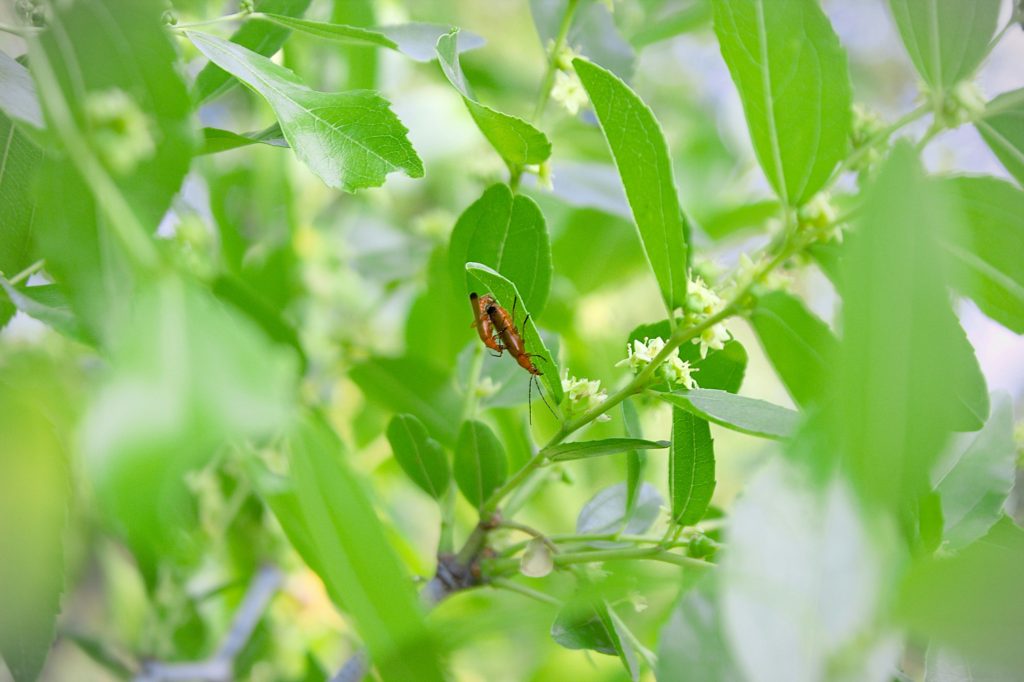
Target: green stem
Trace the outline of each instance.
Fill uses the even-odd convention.
[[[26,280],[45,266],[45,259],[40,259],[30,265],[7,281],[12,285],[17,285]]]
[[[639,548],[635,547],[554,554],[552,558],[555,567],[566,567],[580,564],[638,559],[658,561],[684,567],[703,568],[714,567],[713,563],[671,552],[659,546]],[[484,568],[487,573],[499,575],[517,571],[521,560],[514,558],[489,560],[484,562]]]
[[[492,587],[506,590],[520,594],[540,602],[560,607],[563,603],[556,598],[545,593],[537,591],[504,578],[494,578],[489,583]]]
[[[438,554],[448,554],[454,551],[454,522],[456,499],[456,491],[454,485],[450,485],[447,490],[441,504],[441,524],[438,545]]]
[[[565,45],[579,0],[569,0],[556,38],[547,57],[547,64],[537,102],[531,120],[536,121],[542,115],[548,101],[557,69],[557,59]]]

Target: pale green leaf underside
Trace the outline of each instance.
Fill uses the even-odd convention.
[[[551,145],[544,133],[522,119],[498,111],[482,104],[475,98],[462,70],[459,59],[459,30],[454,30],[438,38],[436,50],[443,72],[451,84],[461,94],[466,106],[481,132],[503,159],[509,164],[517,167],[543,163],[551,154]]]
[[[915,67],[925,82],[933,88],[947,88],[972,75],[986,55],[997,26],[1001,0],[888,0],[904,44]]]
[[[837,164],[846,154],[850,129],[852,92],[846,54],[816,0],[714,0],[715,30],[722,52],[742,101],[755,153],[769,181],[783,202],[796,206],[804,203],[823,187]]]
[[[449,25],[422,23],[412,23],[365,28],[356,26],[316,21],[270,13],[261,13],[253,16],[281,26],[334,42],[375,46],[397,51],[416,61],[427,62],[437,58],[435,47],[439,38],[452,30]],[[459,51],[467,51],[482,46],[485,41],[473,33],[462,32]]]
[[[33,183],[43,157],[42,151],[5,115],[0,112],[0,205],[2,209],[2,220],[0,224],[0,273],[7,277],[13,277],[29,265],[36,222],[36,203]]]
[[[581,441],[562,444],[547,448],[543,452],[550,461],[564,461],[596,457],[633,450],[659,449],[669,447],[670,443],[666,441],[653,441],[644,439],[619,437],[590,441]]]
[[[516,323],[522,334],[526,350],[540,357],[535,359],[535,364],[542,373],[539,379],[546,392],[548,401],[555,407],[561,403],[563,395],[558,366],[539,333],[532,316],[524,324],[519,321],[525,319],[529,312],[520,302],[516,307]],[[467,263],[465,267],[466,271],[481,282],[484,290],[477,293],[491,293],[499,304],[511,312],[514,301],[522,301],[515,284],[485,265],[478,263]]]
[[[19,63],[0,51],[0,111],[12,118],[40,129],[45,127],[42,113],[30,72]]]
[[[207,34],[188,32],[188,36],[200,51],[214,63],[246,84],[265,98],[274,110],[286,139],[299,158],[329,186],[351,192],[357,189],[382,186],[388,173],[401,171],[413,178],[423,177],[422,163],[406,136],[407,130],[393,113],[385,99],[374,91],[353,91],[341,93],[322,93],[308,88],[290,71],[257,54],[238,45]]]
[[[663,299],[670,312],[685,303],[687,280],[686,265],[687,261],[685,219],[679,205],[672,166],[663,132],[649,107],[623,82],[612,73],[586,60],[575,59],[574,66],[589,96],[620,175],[645,252],[659,285]]]
[[[715,389],[700,389],[692,391],[673,393],[657,393],[659,398],[692,414],[730,429],[756,436],[778,439],[784,439],[793,433],[799,419],[799,414],[795,411],[760,400],[741,396]]]

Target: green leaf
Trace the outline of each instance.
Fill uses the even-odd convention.
[[[5,116],[1,118],[9,117],[38,129],[44,129],[45,125],[30,71],[16,61],[0,51],[0,110]]]
[[[132,208],[143,228],[155,231],[188,170],[197,140],[192,121],[192,102],[184,83],[178,50],[159,18],[164,6],[157,0],[81,0],[71,3],[52,3],[48,29],[30,44],[30,60],[39,86],[41,69],[52,72],[59,85],[59,93],[38,89],[45,114],[52,120],[55,112],[67,109],[97,157],[104,161],[114,182]],[[128,135],[124,128],[137,131]]]
[[[480,131],[507,164],[515,168],[544,162],[551,154],[551,145],[544,133],[522,119],[502,113],[477,101],[462,70],[459,59],[459,32],[457,28],[438,39],[436,49],[442,70],[450,83],[461,95],[466,106]]]
[[[702,519],[710,503],[716,485],[714,448],[708,421],[677,407],[672,408],[672,439],[668,467],[668,477],[672,519],[673,523],[683,526],[694,525]]]
[[[666,441],[654,441],[635,438],[623,438],[619,437],[588,441],[581,441],[561,444],[546,448],[542,451],[550,461],[565,461],[598,457],[633,450],[659,449],[669,447],[670,443]]]
[[[6,278],[0,277],[0,288],[6,296],[19,310],[51,327],[70,338],[89,344],[93,342],[87,331],[82,327],[72,311],[65,295],[58,285],[40,285],[29,287],[16,287],[11,285]]]
[[[299,158],[329,186],[351,192],[357,189],[382,186],[388,173],[400,171],[413,178],[423,177],[422,163],[406,136],[407,130],[391,111],[387,101],[374,91],[353,91],[341,93],[322,93],[309,88],[291,71],[254,52],[211,35],[195,32],[185,33],[203,54],[265,98],[274,110],[286,139]]]
[[[396,358],[374,357],[356,365],[350,370],[350,377],[359,387],[366,397],[398,413],[411,413],[422,421],[433,437],[450,446],[455,442],[457,420],[461,407],[460,399],[454,391],[448,374],[421,359],[406,356]]]
[[[757,228],[763,228],[767,221],[778,216],[781,208],[777,200],[771,199],[746,203],[733,207],[719,210],[706,217],[700,217],[700,225],[703,231],[714,240],[720,240],[746,230]]]
[[[952,557],[939,558],[923,557],[916,562],[903,580],[895,609],[898,619],[915,633],[930,638],[933,646],[948,647],[971,659],[1017,671],[1024,669],[1024,652],[1019,645],[1024,631],[1024,613],[1018,606],[1024,602],[1024,583],[1020,578],[1020,568],[1024,563],[1024,530],[1004,516],[985,536]]]
[[[891,589],[901,572],[903,553],[893,527],[880,522],[871,525],[846,481],[836,476],[821,485],[781,456],[761,466],[733,507],[726,532],[728,547],[717,570],[724,633],[741,675],[731,679],[803,681],[826,680],[888,680],[901,650],[878,624],[887,618]]]
[[[454,463],[454,475],[459,488],[467,500],[476,507],[482,507],[489,495],[502,485],[507,477],[507,459],[503,448],[489,427],[482,422],[470,420],[462,424],[455,448]]]
[[[822,402],[826,396],[839,342],[827,325],[804,305],[800,299],[784,291],[774,291],[758,299],[750,315],[750,320],[769,360],[794,400],[803,407]]]
[[[972,76],[987,54],[990,43],[995,34],[1001,4],[1000,0],[888,0],[904,44],[915,67],[926,83],[934,89],[942,90]]]
[[[693,588],[685,592],[673,610],[670,618],[660,632],[656,674],[657,682],[671,682],[682,680],[689,682],[718,682],[743,679],[724,636],[723,615],[719,606],[717,591],[713,581],[705,578]]]
[[[527,196],[513,194],[507,185],[497,184],[485,190],[481,197],[463,212],[452,231],[449,252],[449,266],[457,295],[468,301],[468,294],[475,290],[470,282],[474,279],[466,272],[466,263],[473,262],[484,264],[514,283],[522,297],[518,303],[534,314],[542,313],[548,297],[552,273],[551,250],[544,216],[535,202]]]
[[[279,124],[275,123],[265,129],[241,134],[222,129],[207,127],[203,129],[204,145],[197,155],[204,155],[217,153],[260,143],[280,147],[289,147],[288,143],[284,137]]]
[[[339,606],[351,616],[384,680],[429,680],[439,682],[444,679],[410,579],[385,536],[385,532],[369,500],[345,461],[341,441],[320,415],[309,415],[302,419],[293,430],[289,439],[292,474],[304,519],[309,529],[323,579],[331,594],[341,598]]]
[[[792,435],[799,420],[799,414],[795,411],[760,400],[741,396],[715,389],[700,389],[686,392],[658,393],[657,397],[694,415],[736,431],[766,438],[784,439]]]
[[[551,245],[554,270],[581,296],[598,290],[611,288],[644,270],[647,266],[643,252],[635,237],[635,231],[629,219],[591,208],[572,209],[561,221],[551,220],[552,241]],[[559,174],[559,187],[563,187],[566,180]],[[618,180],[615,176],[616,187],[618,191]]]
[[[671,162],[663,133],[650,108],[624,83],[612,73],[588,61],[577,58],[572,62],[588,94],[619,172],[647,258],[658,282],[663,300],[670,313],[685,304],[687,281],[686,265],[687,261],[686,219],[680,209]]]
[[[429,437],[425,427],[415,416],[408,414],[401,414],[393,417],[387,429],[387,436],[396,460],[412,481],[436,500],[440,500],[448,487],[451,475],[447,458],[438,442]]]
[[[995,155],[1019,184],[1024,185],[1024,88],[999,95],[987,104],[985,116],[975,123],[976,128]]]
[[[985,427],[947,461],[943,462],[935,487],[941,498],[945,532],[944,536],[950,550],[959,550],[981,537],[1001,518],[1003,507],[1015,481],[1017,450],[1013,435],[1014,425],[1012,401],[1006,393],[998,393],[993,396],[992,410]]]
[[[52,646],[64,582],[64,558],[63,539],[71,496],[71,473],[65,449],[71,425],[54,414],[65,399],[59,377],[47,360],[7,352],[0,366],[0,430],[4,434],[0,462],[0,565],[0,654],[15,682],[33,682],[38,678]]]
[[[638,493],[640,489],[647,460],[646,451],[631,449],[626,452],[627,467],[626,476],[626,500],[627,518],[634,512],[637,502]],[[642,431],[636,407],[633,401],[627,398],[622,404],[622,412],[624,428],[627,437],[634,438],[642,438]]]
[[[605,488],[594,495],[584,506],[577,517],[576,526],[576,534],[616,534],[637,535],[642,534],[651,528],[660,514],[664,500],[655,487],[648,483],[642,483],[638,488],[634,511],[627,511],[627,488],[623,482]],[[614,546],[615,543],[601,542],[590,542],[595,546]]]
[[[296,400],[297,363],[293,353],[269,342],[252,322],[219,303],[207,292],[170,277],[152,282],[133,294],[137,306],[117,331],[118,342],[110,361],[111,370],[93,401],[80,430],[80,445],[86,470],[105,518],[124,534],[150,580],[156,560],[183,559],[198,548],[188,545],[187,532],[195,522],[193,497],[183,479],[186,472],[205,463],[218,447],[227,439],[266,436],[286,424]]]
[[[846,55],[826,16],[816,0],[714,0],[715,30],[722,53],[742,101],[755,153],[768,180],[784,204],[799,206],[808,200],[823,187],[837,165],[846,155],[851,123],[852,90]]]
[[[279,50],[291,32],[287,29],[265,22],[247,21],[230,37],[232,42],[266,57],[270,57]],[[228,72],[211,62],[205,66],[197,76],[194,88],[196,101],[202,103],[225,92],[238,83]],[[312,0],[256,0],[254,10],[260,12],[291,16],[301,16],[310,4]]]
[[[555,642],[565,648],[575,650],[591,650],[615,657],[622,646],[609,616],[607,604],[602,599],[595,599],[585,596],[578,596],[567,602],[559,612],[551,628],[551,635]]]
[[[447,25],[422,23],[414,23],[366,28],[348,25],[315,21],[269,13],[255,15],[255,19],[263,19],[283,27],[335,42],[367,45],[386,48],[400,52],[417,61],[428,62],[438,58],[435,49],[439,38],[449,33],[452,29]],[[484,45],[483,39],[469,32],[463,32],[459,52],[471,50]]]
[[[958,394],[975,361],[956,319],[942,277],[938,240],[953,232],[955,213],[943,194],[927,181],[912,149],[906,144],[897,145],[866,193],[864,209],[846,243],[842,282],[839,288],[844,303],[840,327],[845,331],[837,358],[837,396],[831,414],[839,432],[830,437],[832,452],[841,456],[857,490],[868,498],[886,505],[905,505],[927,489],[930,470],[947,436],[964,409]]]
[[[3,208],[3,222],[0,231],[0,273],[9,278],[16,275],[31,263],[33,237],[36,224],[36,200],[33,186],[42,158],[42,152],[6,115],[0,114],[0,160],[0,204]]]
[[[1024,332],[1024,262],[1017,256],[1024,251],[1024,224],[1019,217],[1024,214],[1024,192],[1008,183],[990,177],[959,177],[940,182],[943,192],[959,201],[964,221],[964,230],[950,235],[942,244],[951,261],[951,280],[960,291],[971,297],[988,316],[1019,334]]]
[[[557,407],[562,401],[563,393],[557,364],[540,335],[533,317],[525,317],[531,313],[522,303],[522,299],[515,284],[485,265],[477,263],[466,263],[466,270],[481,283],[481,290],[491,293],[499,304],[511,313],[512,303],[518,301],[516,320],[526,320],[525,324],[518,322],[527,351],[539,357],[533,358],[540,361],[538,368],[542,372],[540,380],[547,392],[548,400]]]
[[[946,648],[933,645],[928,647],[926,658],[924,682],[1015,682],[1020,677],[1012,671],[984,660],[970,660]]]

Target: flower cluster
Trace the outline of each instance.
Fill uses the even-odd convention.
[[[797,216],[800,229],[807,233],[813,240],[822,242],[837,241],[842,242],[842,235],[841,226],[837,223],[838,211],[832,201],[828,192],[820,192],[799,209]]]
[[[738,264],[734,278],[732,290],[737,291],[744,287],[760,274],[765,267],[767,259],[764,254],[759,255],[755,261],[746,253],[742,253],[739,258]],[[784,272],[774,269],[763,275],[758,289],[755,289],[755,294],[759,294],[763,290],[764,292],[781,289],[788,289],[791,283],[790,277]]]
[[[665,342],[661,337],[649,338],[645,337],[643,341],[635,338],[632,343],[627,345],[627,357],[615,366],[627,365],[637,374],[653,362],[654,358],[661,353],[665,346]],[[660,369],[663,377],[670,382],[680,385],[688,390],[692,390],[699,387],[691,374],[700,370],[691,367],[689,361],[683,361],[679,356],[679,351],[676,347],[666,358]]]
[[[944,93],[940,110],[936,113],[943,125],[949,128],[954,128],[977,119],[984,113],[986,104],[984,97],[977,85],[969,81],[961,81],[950,90]]]
[[[706,285],[701,277],[697,276],[689,281],[687,287],[686,316],[685,320],[688,325],[696,325],[721,311],[724,303],[720,296],[712,289]],[[701,357],[705,358],[709,349],[719,350],[723,348],[725,342],[729,340],[730,336],[724,324],[720,322],[706,329],[697,337],[693,339],[693,343],[699,344]]]
[[[587,411],[598,406],[606,401],[608,397],[607,392],[600,388],[601,380],[592,380],[570,377],[565,369],[561,382],[568,406],[567,411],[570,415]],[[610,417],[606,413],[597,417],[597,421],[609,421]]]
[[[589,104],[589,98],[581,82],[572,65],[572,60],[578,55],[570,46],[564,46],[554,58],[554,62],[557,69],[554,82],[550,94],[553,99],[560,104],[573,116],[577,115],[581,109]]]
[[[857,160],[850,168],[856,172],[869,171],[882,159],[883,155],[877,144],[872,144],[873,140],[885,130],[885,122],[878,113],[860,104],[854,104],[850,136],[851,148],[855,151],[866,150],[857,155]]]

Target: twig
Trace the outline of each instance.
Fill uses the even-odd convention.
[[[135,678],[135,682],[172,682],[176,681],[229,682],[234,679],[234,666],[235,660],[248,641],[267,608],[269,603],[280,587],[283,575],[275,566],[263,566],[253,579],[225,637],[215,654],[206,660],[180,663],[145,662],[140,673]]]

